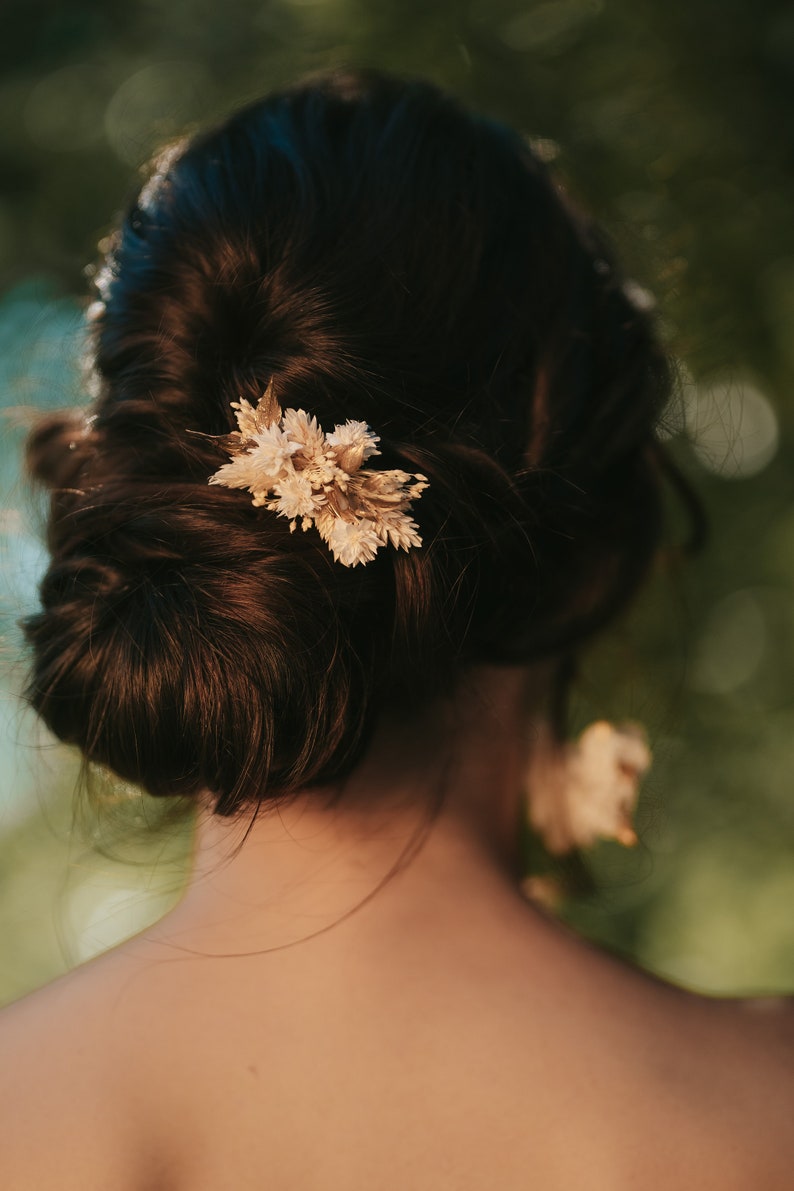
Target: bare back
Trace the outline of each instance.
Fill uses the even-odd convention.
[[[373,1188],[593,1188],[781,1189],[790,1187],[794,1148],[788,1126],[794,1095],[794,1011],[785,1005],[717,1002],[687,994],[623,967],[518,904],[489,923],[487,912],[443,938],[408,930],[400,942],[335,935],[266,958],[164,958],[137,939],[7,1011],[2,1026],[2,1184],[16,1187],[183,1191]]]

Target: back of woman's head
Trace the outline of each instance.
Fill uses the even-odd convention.
[[[613,617],[633,593],[658,545],[663,457],[653,430],[669,389],[668,369],[645,312],[632,305],[602,238],[589,220],[575,213],[519,135],[464,108],[427,82],[404,82],[372,72],[336,72],[267,97],[162,154],[114,233],[90,310],[96,395],[89,419],[68,415],[43,422],[29,440],[30,469],[53,490],[48,540],[53,558],[41,588],[42,610],[25,622],[34,657],[29,696],[55,734],[154,793],[211,791],[218,812],[334,779],[356,764],[380,715],[451,689],[463,669],[475,663],[517,663],[569,655]],[[227,457],[217,437],[235,429],[232,401],[256,401],[270,382],[281,406],[306,409],[326,429],[349,418],[367,422],[381,438],[379,466],[423,473],[430,483],[413,510],[424,544],[407,550],[383,549],[364,566],[341,566],[315,531],[291,534],[287,519],[252,504],[250,494],[207,483]]]

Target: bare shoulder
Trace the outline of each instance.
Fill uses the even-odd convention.
[[[543,1169],[544,1155],[563,1156],[577,1177],[547,1177],[543,1186],[646,1187],[695,1186],[722,1191],[783,1191],[790,1186],[794,1155],[789,1123],[794,1105],[794,999],[735,1000],[697,997],[552,933],[544,965],[533,962],[500,980],[492,967],[445,975],[436,987],[424,968],[421,980],[405,979],[398,990],[372,972],[366,998],[349,1007],[349,979],[337,983],[293,959],[280,977],[273,966],[241,971],[236,965],[159,963],[128,946],[111,952],[0,1012],[0,1185],[41,1191],[139,1191],[143,1186],[213,1188],[226,1176],[240,1189],[257,1185],[263,1169],[276,1170],[295,1186],[296,1156],[315,1155],[325,1186],[373,1185],[371,1179],[329,1181],[327,1141],[366,1121],[374,1171],[394,1144],[394,1113],[400,1118],[403,1141],[419,1138],[426,1171],[443,1170],[451,1149],[475,1170],[482,1161],[480,1185],[499,1172],[487,1121],[509,1138],[501,1186],[525,1186],[526,1170]],[[317,1089],[330,1087],[335,1095],[316,1104]],[[438,1176],[436,1188],[455,1184]],[[572,1121],[578,1144],[569,1145]]]
[[[641,1055],[640,1076],[634,1088],[640,1117],[653,1123],[656,1138],[673,1144],[685,1159],[684,1168],[702,1169],[706,1183],[719,1172],[714,1185],[728,1188],[763,1187],[768,1191],[783,1191],[791,1185],[791,1171],[794,1166],[794,1139],[790,1126],[794,1105],[794,997],[725,998],[696,994],[636,972],[630,975],[638,990],[637,1030],[628,1034]],[[631,997],[623,1003],[629,1013]]]
[[[0,1186],[65,1191],[105,1191],[109,1187],[123,1191],[144,1185],[140,1176],[142,1161],[151,1169],[151,1159],[135,1129],[135,1114],[125,1082],[123,1056],[123,1022],[113,1010],[118,1001],[120,972],[115,958],[103,957],[79,968],[0,1011]]]
[[[788,1144],[790,1161],[794,1164],[794,1142],[788,1126],[794,1107],[794,997],[770,996],[764,997],[718,1000],[699,998],[704,1004],[701,1011],[713,1021],[714,1041],[725,1058],[727,1068],[737,1081],[746,1082],[751,1087],[758,1109],[770,1123],[779,1125]]]
[[[596,1136],[609,1139],[614,1163],[608,1186],[616,1186],[615,1164],[625,1171],[625,1186],[663,1187],[696,1185],[723,1191],[761,1187],[768,1191],[790,1188],[794,1146],[790,1125],[794,1104],[794,999],[782,997],[748,999],[702,996],[651,975],[570,934],[556,931],[549,934],[550,997],[545,1022],[572,1039],[571,1071],[580,1065],[597,1074],[598,1096],[581,1095],[575,1111],[596,1112]],[[564,1015],[555,1009],[558,1002],[566,1007]]]
[[[762,1186],[770,1191],[782,1191],[791,1186],[791,1172],[794,1167],[794,1136],[790,1128],[794,1106],[794,999],[787,997],[715,1000],[698,997],[699,1005],[688,1038],[692,1046],[699,1045],[701,1072],[697,1087],[697,1097],[715,1140],[723,1139],[722,1155],[731,1170],[746,1181],[738,1185]],[[710,1024],[699,1028],[700,1015]]]

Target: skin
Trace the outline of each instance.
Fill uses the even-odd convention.
[[[794,1007],[789,1000],[740,1001],[698,997],[635,970],[576,937],[520,896],[517,840],[522,783],[547,674],[516,669],[478,671],[452,700],[412,723],[385,726],[335,803],[332,791],[312,791],[246,825],[200,817],[192,879],[179,906],[156,926],[0,1013],[0,1186],[45,1191],[211,1191],[277,1188],[281,1191],[526,1189],[775,1191],[793,1186],[794,1150],[789,1121],[794,1100]],[[445,806],[428,828],[425,808],[441,784]]]

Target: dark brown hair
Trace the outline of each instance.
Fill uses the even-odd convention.
[[[653,431],[670,391],[670,372],[647,313],[632,303],[602,233],[571,205],[518,133],[465,107],[427,82],[348,70],[314,78],[255,102],[160,155],[111,238],[90,309],[96,394],[88,420],[70,413],[43,421],[28,441],[29,468],[52,492],[48,535],[52,560],[41,586],[41,609],[24,624],[34,657],[28,696],[55,734],[155,794],[211,791],[218,814],[341,776],[361,757],[377,718],[404,701],[448,691],[466,665],[570,657],[628,602],[659,545],[662,478],[669,465]],[[385,548],[365,567],[341,567],[315,532],[290,534],[286,519],[253,506],[249,494],[207,484],[227,455],[212,438],[234,429],[232,400],[256,401],[272,378],[281,405],[307,409],[327,428],[348,418],[367,421],[381,437],[382,465],[426,474],[430,485],[414,508],[424,545],[406,552]]]

